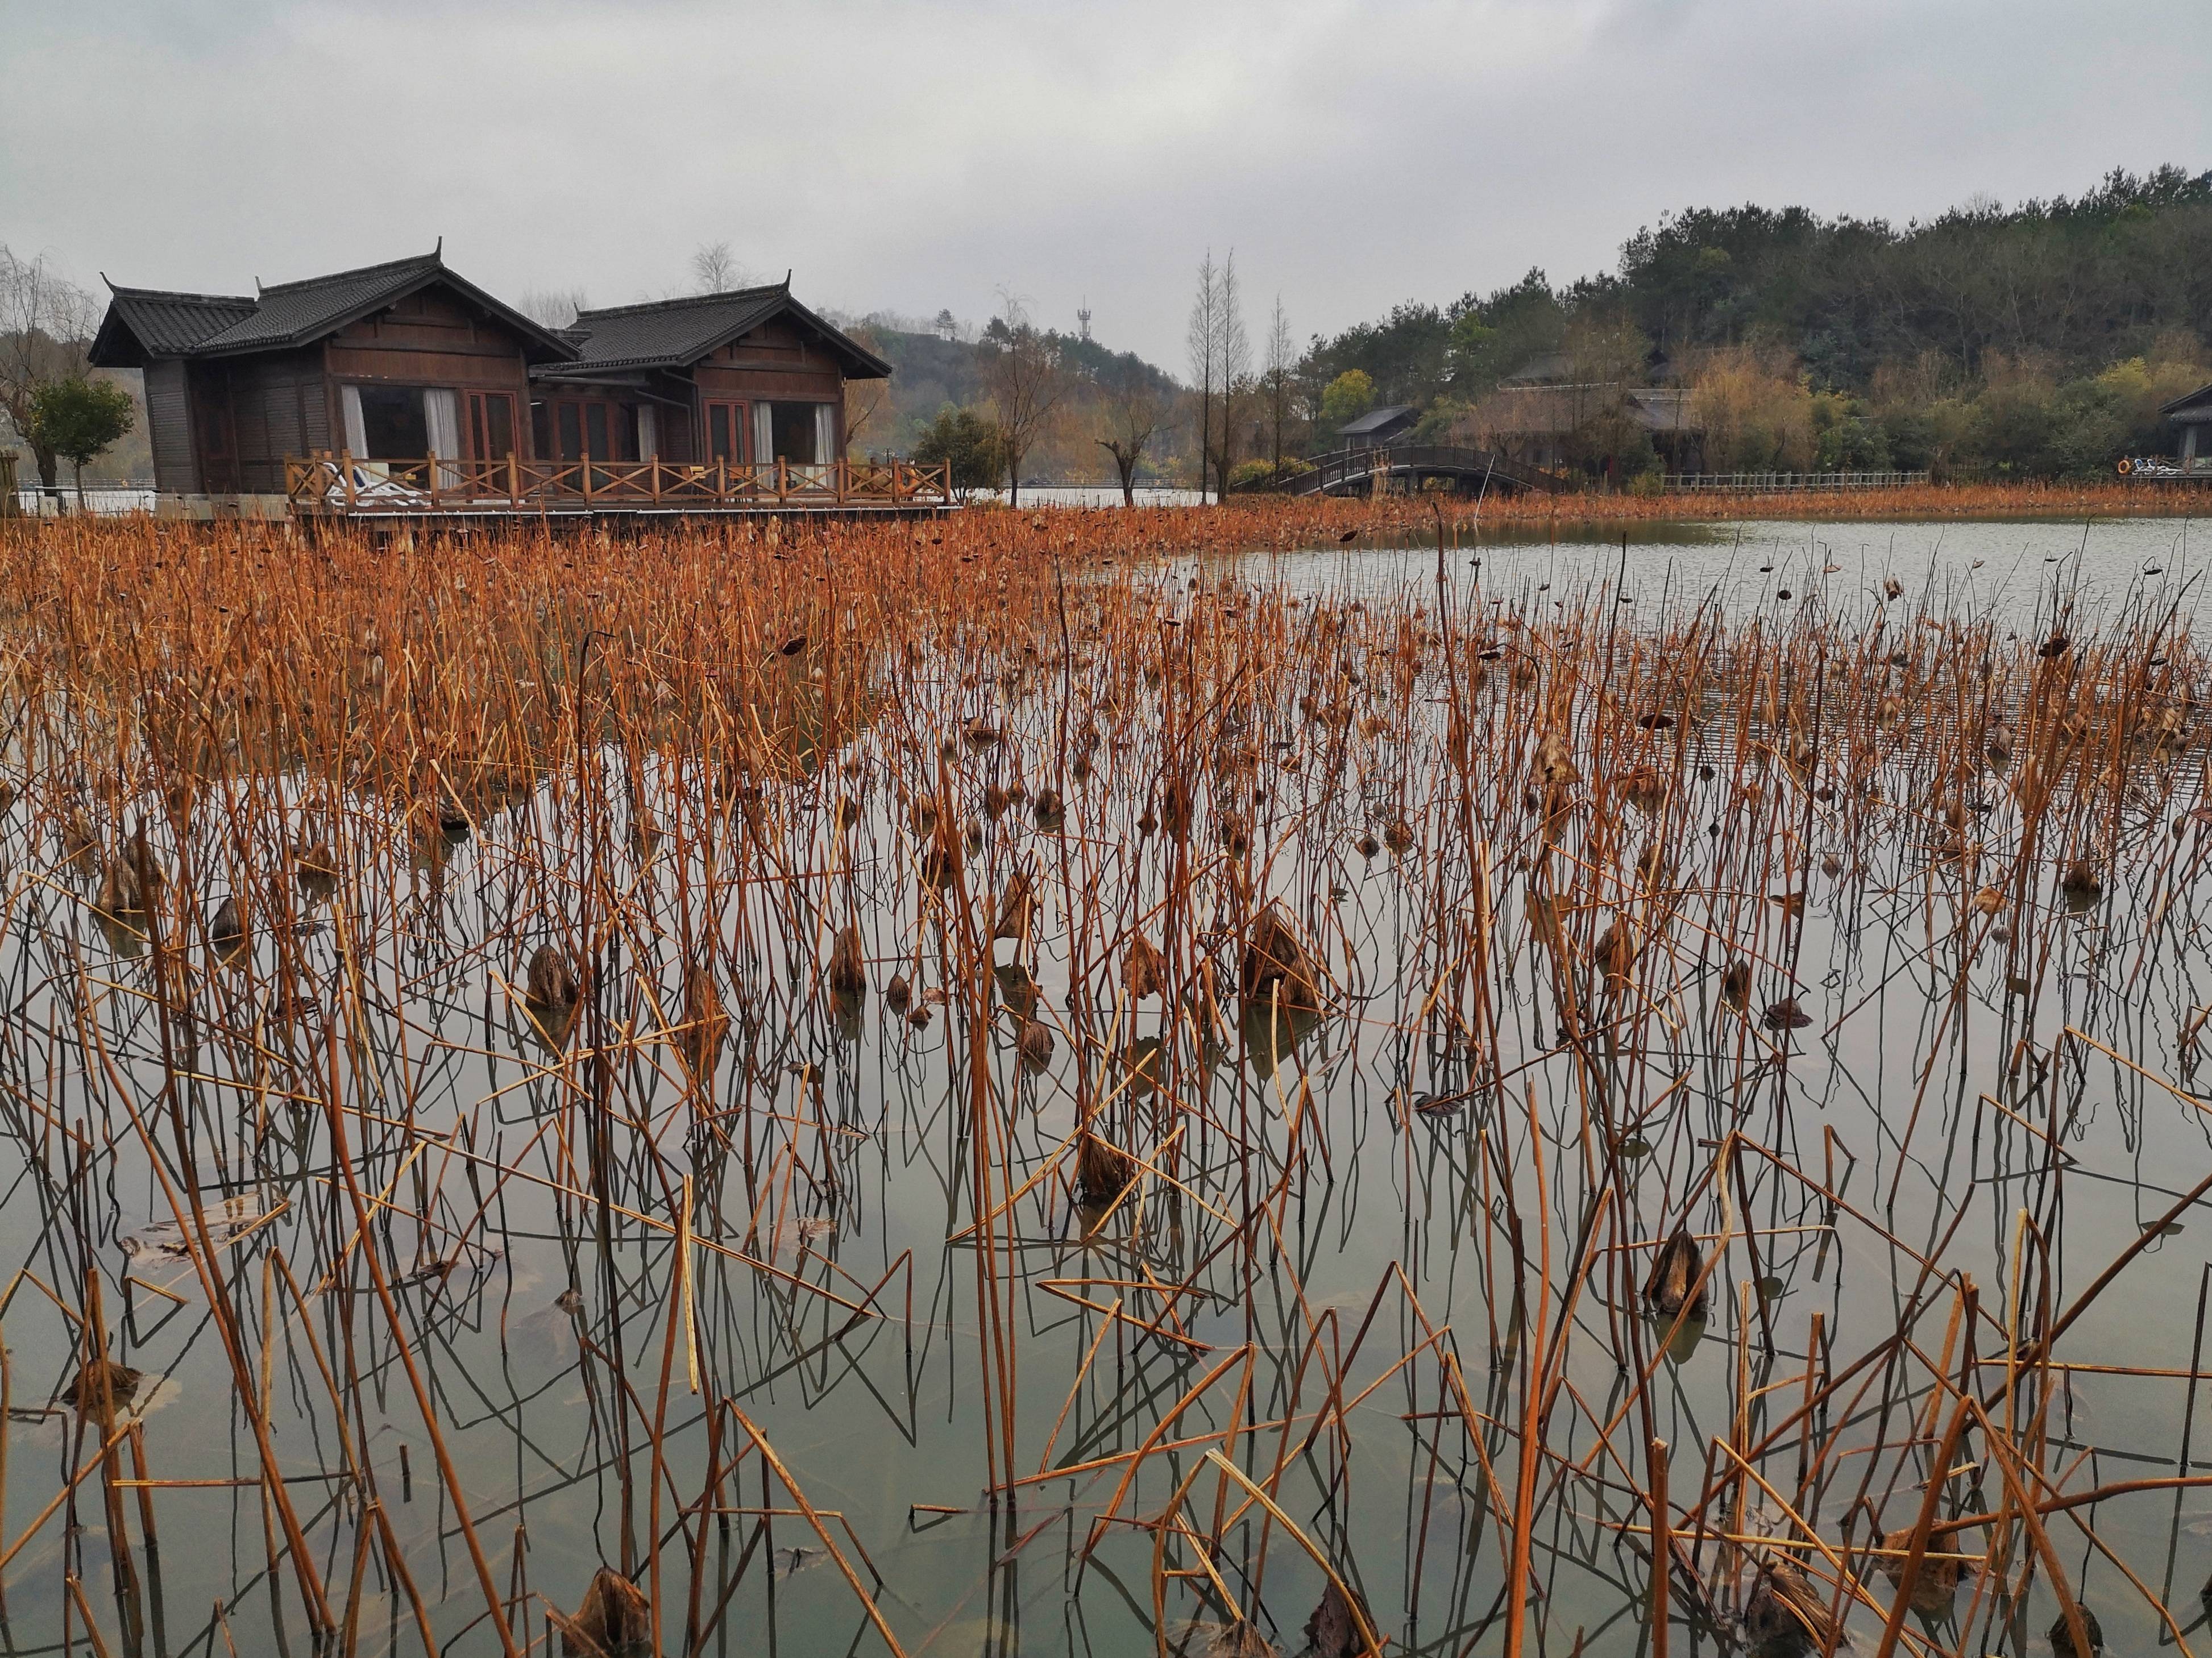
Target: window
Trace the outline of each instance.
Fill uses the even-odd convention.
[[[469,394],[470,440],[472,457],[478,461],[504,460],[514,449],[514,398],[506,393],[472,392]]]
[[[744,434],[747,419],[745,404],[733,402],[708,402],[705,410],[708,437],[708,459],[739,465],[744,462]]]
[[[367,459],[382,460],[420,460],[429,452],[430,442],[421,390],[412,387],[362,386],[359,389]]]
[[[594,460],[628,462],[637,459],[637,423],[635,410],[629,404],[607,400],[563,399],[551,404],[552,420],[558,439],[558,459],[577,461],[587,452]]]
[[[816,405],[807,403],[778,403],[772,405],[772,431],[775,458],[795,464],[812,465],[816,460]]]

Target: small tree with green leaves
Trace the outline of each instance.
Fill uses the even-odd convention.
[[[1375,406],[1376,391],[1372,379],[1364,370],[1351,369],[1337,375],[1325,389],[1322,401],[1322,421],[1331,432],[1369,412]]]
[[[83,465],[100,456],[130,431],[135,422],[135,402],[118,385],[75,376],[40,384],[32,393],[26,437],[34,448],[42,446],[72,465],[79,510],[86,508],[82,474]]]
[[[949,465],[951,489],[963,501],[974,489],[994,487],[1005,471],[1006,461],[999,422],[974,409],[946,405],[923,431],[913,451],[915,462],[927,465]]]

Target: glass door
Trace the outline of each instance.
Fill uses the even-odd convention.
[[[514,452],[515,415],[514,396],[507,393],[471,392],[468,395],[468,420],[471,459],[487,468],[491,463],[506,461]]]
[[[745,434],[748,421],[746,404],[734,401],[709,401],[704,405],[708,441],[708,459],[715,462],[726,462],[732,468],[742,466],[744,461]]]

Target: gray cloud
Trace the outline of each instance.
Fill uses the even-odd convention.
[[[2083,189],[2111,166],[2212,165],[2212,22],[2189,4],[2090,7],[2048,0],[1815,5],[1772,0],[1480,0],[1246,4],[647,4],[216,3],[11,8],[8,94],[0,103],[0,240],[52,255],[79,278],[233,289],[421,249],[442,234],[451,261],[495,292],[577,285],[609,304],[678,286],[696,244],[725,238],[753,270],[795,279],[813,303],[984,316],[1005,287],[1062,325],[1087,295],[1101,336],[1177,366],[1190,272],[1203,249],[1234,247],[1255,315],[1279,289],[1299,332],[1334,330],[1410,296],[1439,300],[1512,280],[1533,264],[1564,278],[1612,266],[1622,239],[1670,207],[1756,200],[1903,220],[1981,193],[2006,200]]]

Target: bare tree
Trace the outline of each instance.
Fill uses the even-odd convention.
[[[1146,369],[1128,364],[1102,385],[1098,418],[1103,434],[1094,440],[1114,458],[1126,505],[1133,507],[1133,476],[1165,413],[1159,389]]]
[[[1274,301],[1267,350],[1267,366],[1264,382],[1270,418],[1273,466],[1279,471],[1283,459],[1284,434],[1291,394],[1291,383],[1297,360],[1296,348],[1279,293]]]
[[[518,308],[532,319],[548,328],[562,329],[573,325],[580,313],[589,307],[588,296],[582,288],[557,290],[532,288],[523,292],[518,301]]]
[[[1253,389],[1250,345],[1242,313],[1240,291],[1232,248],[1224,259],[1218,288],[1218,324],[1219,342],[1216,359],[1222,404],[1218,447],[1213,452],[1217,495],[1224,497],[1236,446],[1235,428],[1247,415]]]
[[[43,254],[26,261],[0,244],[0,410],[32,451],[43,490],[58,496],[58,456],[52,446],[33,434],[33,403],[40,386],[85,376],[88,371],[88,353],[100,312],[92,296],[53,270]]]
[[[848,379],[843,384],[843,434],[848,453],[860,442],[863,431],[889,404],[889,382],[884,380]],[[847,331],[856,343],[871,350],[880,350],[882,343],[875,326],[866,322],[849,325]]]
[[[1218,370],[1220,340],[1221,278],[1208,248],[1198,270],[1199,283],[1187,325],[1186,340],[1191,373],[1197,384],[1199,483],[1201,498],[1206,491],[1208,458],[1211,454],[1212,410]]]
[[[1020,469],[1064,391],[1054,342],[1034,326],[1021,300],[1002,291],[1000,322],[1003,326],[988,336],[986,379],[996,410],[1002,449],[1009,474],[1009,503],[1018,505]]]
[[[696,292],[702,294],[720,293],[745,284],[749,275],[736,258],[728,240],[699,244],[691,257],[690,266]]]

